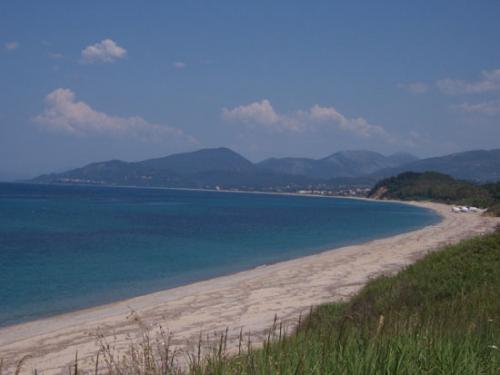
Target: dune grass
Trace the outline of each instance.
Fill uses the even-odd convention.
[[[201,356],[201,351],[190,356],[188,369],[176,367],[174,359],[175,354],[165,333],[153,339],[146,334],[141,342],[132,345],[127,355],[116,356],[103,344],[95,373],[122,374],[344,374],[500,374],[500,231],[465,241],[431,254],[394,276],[378,278],[370,282],[350,302],[326,304],[313,309],[306,319],[302,319],[292,334],[284,336],[282,327],[278,322],[270,329],[268,338],[263,346],[252,348],[242,334],[236,354],[226,351],[226,336],[222,334],[219,341]],[[80,373],[76,364],[69,372],[73,374]]]
[[[469,240],[433,253],[393,277],[381,277],[371,282],[350,302],[341,304],[328,304],[320,306],[302,323],[294,335],[273,340],[262,349],[228,359],[219,360],[213,356],[204,365],[194,369],[193,374],[436,374],[500,374],[500,231],[493,234]]]

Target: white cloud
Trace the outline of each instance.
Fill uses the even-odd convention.
[[[109,39],[105,39],[100,42],[89,46],[81,51],[82,62],[90,64],[100,62],[105,63],[109,63],[113,62],[118,59],[124,58],[128,52],[125,49],[117,45],[113,40]]]
[[[269,100],[265,99],[260,102],[256,102],[246,105],[239,106],[232,109],[223,108],[222,115],[225,120],[232,121],[239,121],[248,123],[252,122],[265,125],[270,125],[278,123],[280,121],[280,117],[274,110]]]
[[[398,84],[398,87],[407,91],[413,94],[421,94],[426,93],[429,89],[429,85],[423,82],[411,82],[409,83],[404,83]]]
[[[453,106],[452,108],[459,111],[469,114],[475,114],[487,116],[495,116],[500,115],[500,99],[479,103],[472,104],[468,103],[465,103],[458,105]]]
[[[309,117],[314,120],[326,122],[330,121],[338,125],[342,129],[350,131],[366,137],[374,135],[385,135],[387,134],[384,128],[378,125],[371,124],[365,119],[361,117],[353,118],[347,118],[333,107],[322,107],[315,105],[309,110]]]
[[[183,62],[177,61],[179,62],[175,62],[171,65],[177,69],[183,69],[187,67],[187,64]]]
[[[6,42],[4,46],[7,51],[11,51],[15,50],[19,48],[19,43],[15,41]]]
[[[470,81],[450,79],[437,80],[436,85],[443,93],[451,95],[468,94],[476,94],[500,90],[500,69],[494,69],[496,70],[482,71],[480,80],[474,81]]]
[[[103,135],[111,137],[125,137],[136,138],[145,141],[161,142],[166,140],[195,144],[198,142],[192,137],[187,135],[180,129],[163,125],[153,124],[146,121],[142,118],[137,116],[131,117],[123,117],[111,116],[95,110],[83,101],[77,101],[74,92],[68,89],[59,88],[48,94],[46,98],[46,108],[40,115],[36,116],[35,121],[45,129],[53,131],[75,135]]]
[[[237,122],[241,122],[249,124],[260,125],[272,130],[278,131],[301,132],[313,130],[319,126],[334,126],[343,130],[350,131],[360,136],[369,137],[374,135],[387,136],[385,129],[381,126],[372,124],[362,117],[354,118],[349,118],[340,113],[333,107],[322,107],[316,104],[308,110],[299,110],[290,114],[281,114],[275,111],[269,100],[265,99],[261,101],[239,106],[232,109],[222,108],[222,116],[226,121]]]

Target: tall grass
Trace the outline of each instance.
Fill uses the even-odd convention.
[[[204,374],[226,374],[230,373],[247,374],[292,374],[296,373],[317,374],[500,374],[500,231],[490,235],[466,241],[430,255],[393,277],[381,277],[371,282],[350,302],[342,304],[327,304],[319,307],[301,324],[294,335],[266,344],[263,349],[222,361],[212,358],[195,373]]]
[[[189,356],[186,367],[178,367],[174,359],[176,354],[164,332],[153,340],[146,334],[141,342],[133,344],[126,356],[116,357],[104,344],[99,352],[101,365],[96,365],[95,373],[124,374],[366,374],[500,374],[500,230],[492,234],[465,241],[431,254],[394,276],[377,278],[366,285],[360,293],[349,302],[322,305],[314,309],[289,335],[285,335],[285,329],[278,321],[271,327],[263,346],[252,348],[252,343],[241,333],[235,351],[230,354],[227,349],[227,332],[203,351],[201,341],[197,352]],[[78,372],[75,364],[74,373]]]

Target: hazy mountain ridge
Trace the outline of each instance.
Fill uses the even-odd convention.
[[[495,149],[491,150],[476,150],[450,154],[445,156],[423,159],[403,164],[394,168],[389,168],[381,170],[375,173],[374,176],[379,178],[393,176],[406,171],[418,172],[433,171],[443,173],[460,179],[481,182],[495,181],[500,180],[500,149]]]
[[[329,178],[329,171],[328,173],[329,166],[326,162],[318,160],[306,158],[300,158],[288,157],[286,158],[273,158],[267,159],[261,162],[257,163],[257,167],[263,170],[272,171],[277,173],[281,173],[302,176],[308,176],[316,178]]]
[[[197,151],[175,154],[160,158],[150,159],[144,161],[132,163],[140,167],[152,170],[167,170],[182,175],[186,175],[214,171],[245,172],[250,172],[255,170],[255,165],[239,154],[227,148],[219,148],[215,149],[202,149]]]
[[[218,186],[226,188],[261,188],[280,185],[286,185],[301,186],[305,184],[317,183],[316,179],[312,179],[260,170],[246,158],[227,148],[218,148],[214,149],[204,149],[193,152],[170,155],[162,158],[150,159],[138,162],[127,162],[116,160],[89,164],[89,165],[62,173],[43,175],[32,180],[33,182],[48,183],[75,183],[113,185],[149,186],[199,188],[214,188]]]
[[[300,175],[317,178],[328,179],[347,177],[358,177],[368,175],[381,169],[399,166],[401,164],[418,160],[418,158],[410,154],[398,153],[386,156],[376,152],[363,150],[350,150],[346,151],[340,151],[321,159],[297,158],[277,158],[267,159],[257,164],[261,168],[275,172],[296,175]]]
[[[448,174],[457,178],[479,181],[491,181],[500,180],[500,149],[488,151],[478,150],[419,160],[411,154],[398,153],[387,156],[371,151],[357,150],[337,152],[322,159],[292,158],[267,159],[259,163],[253,163],[239,154],[227,148],[215,148],[171,155],[164,157],[135,162],[127,162],[116,160],[94,163],[62,173],[57,173],[40,176],[30,181],[42,183],[75,183],[115,185],[171,187],[200,188],[225,188],[256,189],[285,187],[289,189],[311,186],[326,188],[334,186],[373,185],[380,178],[395,175],[403,171],[434,171]]]

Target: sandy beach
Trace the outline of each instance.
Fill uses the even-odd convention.
[[[120,350],[125,350],[131,337],[138,337],[146,326],[154,332],[160,325],[172,334],[173,343],[187,352],[198,340],[199,336],[228,330],[230,337],[237,337],[242,329],[244,333],[251,332],[253,341],[258,343],[265,331],[272,325],[275,315],[291,327],[301,314],[307,313],[312,305],[346,299],[356,293],[368,280],[381,274],[392,274],[431,251],[443,245],[457,242],[465,238],[492,231],[500,222],[499,218],[486,217],[476,213],[452,213],[450,206],[434,203],[413,203],[417,205],[435,210],[444,218],[440,223],[415,231],[391,237],[327,251],[317,254],[246,271],[97,307],[0,329],[0,358],[4,359],[4,366],[8,374],[14,372],[15,363],[26,355],[32,356],[24,365],[23,373],[31,372],[34,367],[45,374],[68,373],[68,366],[73,362],[77,351],[81,368],[93,368],[92,358],[98,351],[96,336],[100,332]]]

